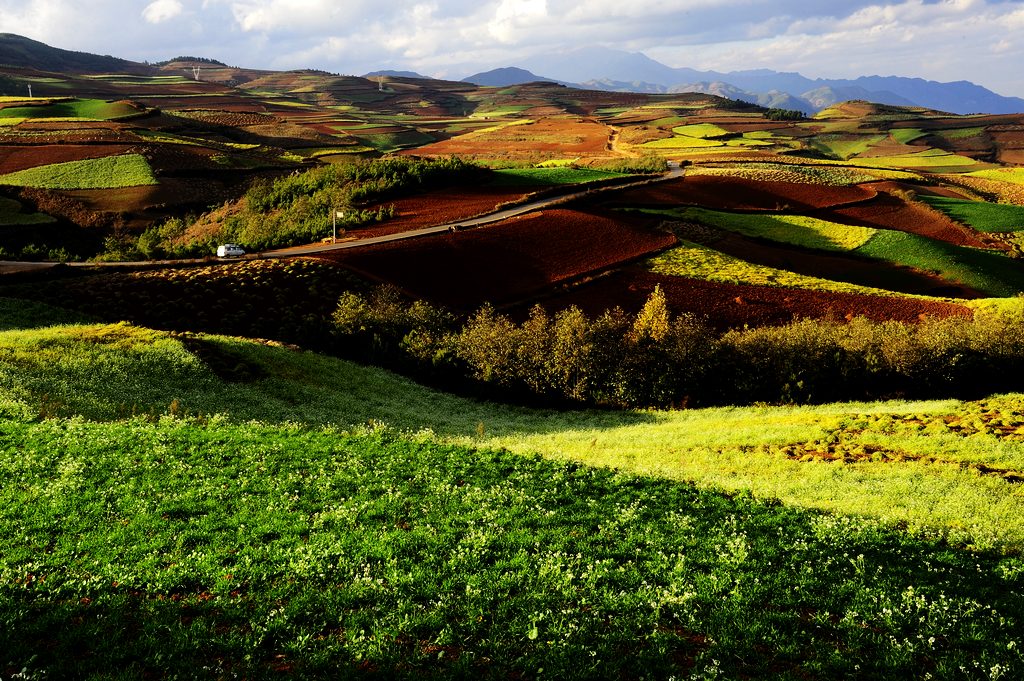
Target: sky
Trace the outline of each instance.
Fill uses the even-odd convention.
[[[181,55],[210,57],[234,66],[273,69],[313,68],[356,75],[379,69],[413,70],[426,75],[457,79],[478,71],[516,64],[527,57],[591,45],[641,52],[670,66],[722,71],[761,68],[799,72],[808,77],[850,78],[862,75],[899,75],[942,81],[970,80],[1004,95],[1024,96],[1024,0],[495,0],[89,0],[0,0],[0,32],[15,33],[59,47],[143,61],[158,61]]]

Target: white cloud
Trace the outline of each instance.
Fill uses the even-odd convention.
[[[185,8],[179,0],[155,0],[143,9],[142,16],[146,22],[152,24],[158,24],[174,18],[180,15]]]
[[[875,73],[921,76],[939,80],[970,79],[1007,94],[1024,95],[1024,73],[1019,67],[1024,43],[1015,39],[1024,29],[1024,0],[625,0],[386,0],[91,0],[0,0],[0,31],[19,33],[61,47],[153,61],[182,53],[210,56],[235,64],[260,68],[319,68],[348,74],[382,68],[408,68],[426,73],[463,74],[476,70],[516,64],[531,55],[594,45],[644,52],[671,65],[724,71],[760,67],[803,72],[812,76],[848,76]],[[177,30],[166,30],[172,20]]]
[[[547,0],[502,0],[494,12],[494,17],[488,24],[487,28],[490,36],[504,43],[513,43],[519,35],[522,28],[528,30],[532,27],[542,24],[548,17]]]

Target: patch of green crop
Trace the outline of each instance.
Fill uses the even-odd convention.
[[[822,134],[810,139],[807,145],[832,157],[845,160],[862,153],[885,139],[883,135],[866,134],[858,135]]]
[[[996,168],[977,171],[968,173],[969,176],[993,180],[1015,184],[1020,184],[1024,185],[1024,168]]]
[[[796,288],[841,293],[855,293],[886,296],[894,295],[889,291],[829,280],[751,263],[698,244],[683,241],[681,246],[666,251],[648,260],[645,265],[649,271],[659,274],[699,279],[734,284]]]
[[[91,99],[65,100],[42,106],[9,107],[0,109],[0,118],[26,118],[108,120],[139,114],[139,110],[125,103]]]
[[[132,131],[136,135],[150,141],[165,144],[175,144],[195,146],[204,146],[208,144],[207,141],[163,131],[143,129],[137,129]]]
[[[905,168],[919,168],[935,172],[950,170],[954,172],[980,164],[977,160],[938,149],[928,149],[924,151],[901,155],[850,159],[850,163],[858,165]]]
[[[715,211],[697,207],[670,210],[671,215],[687,220],[699,222],[730,231],[757,238],[763,238],[808,248],[831,251],[851,251],[863,245],[876,234],[877,230],[871,228],[846,225],[800,215],[772,215]]]
[[[434,138],[427,134],[416,130],[410,130],[395,133],[361,134],[354,136],[367,145],[379,151],[391,151],[402,148],[418,146],[435,142]]]
[[[980,136],[985,133],[985,127],[968,127],[964,128],[957,128],[936,130],[932,133],[951,141],[960,141]]]
[[[623,174],[585,168],[557,167],[500,169],[495,171],[496,179],[491,183],[496,186],[519,186],[577,184],[615,178],[624,177]]]
[[[889,131],[890,136],[896,141],[903,144],[909,144],[914,141],[930,134],[918,128],[894,128]]]
[[[924,271],[935,273],[947,280],[958,282],[994,297],[1008,297],[1024,292],[1024,271],[1017,262],[999,253],[962,247],[914,234],[891,230],[879,230],[863,245],[854,251],[859,254],[917,268]]]
[[[141,154],[127,154],[114,156],[46,165],[0,176],[0,184],[56,189],[101,189],[153,185],[159,183],[146,160]]]
[[[477,110],[470,114],[469,118],[484,118],[510,116],[518,114],[532,107],[528,105],[505,105],[491,108],[485,107]]]
[[[705,139],[722,137],[730,135],[730,132],[714,124],[703,123],[701,124],[691,124],[673,128],[673,132],[678,135]]]
[[[0,197],[0,226],[51,224],[57,220],[49,215],[43,213],[29,212],[23,212],[23,207],[21,203],[16,200]]]
[[[918,198],[933,207],[938,209],[957,221],[983,232],[1009,232],[1024,231],[1024,206],[957,199],[945,197],[921,195]]]
[[[750,138],[743,136],[744,137],[727,140],[726,143],[728,146],[739,147],[766,147],[775,146],[773,143],[765,140]]]
[[[723,147],[725,143],[715,140],[680,136],[670,138],[654,140],[643,144],[640,148],[651,149],[700,149],[718,147]]]

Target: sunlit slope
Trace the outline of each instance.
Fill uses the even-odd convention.
[[[217,414],[231,422],[297,423],[315,427],[331,424],[341,428],[371,424],[401,431],[426,431],[443,440],[533,453],[695,482],[700,486],[751,491],[758,497],[778,498],[785,503],[904,522],[917,530],[942,533],[958,543],[1016,547],[1024,543],[1024,500],[1016,493],[1024,468],[1024,424],[1020,417],[1021,397],[1008,395],[980,403],[955,402],[848,404],[819,407],[732,408],[670,412],[556,412],[487,404],[435,392],[389,373],[314,354],[237,339],[201,336],[176,336],[127,325],[94,325],[8,331],[0,334],[0,413],[18,420],[79,415],[96,420],[163,416],[208,418]]]

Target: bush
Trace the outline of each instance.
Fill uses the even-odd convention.
[[[574,307],[551,315],[537,305],[520,324],[487,306],[461,322],[449,313],[422,302],[406,303],[395,289],[381,289],[368,298],[351,292],[342,298],[333,319],[337,346],[345,354],[401,369],[457,389],[472,386],[489,397],[534,402],[646,407],[756,403],[807,403],[886,398],[976,397],[995,391],[1021,390],[1024,373],[1024,298],[1009,312],[973,318],[928,319],[916,325],[866,320],[799,320],[785,326],[735,330],[717,336],[691,316],[672,317],[658,288],[635,318],[616,308],[592,319]]]

